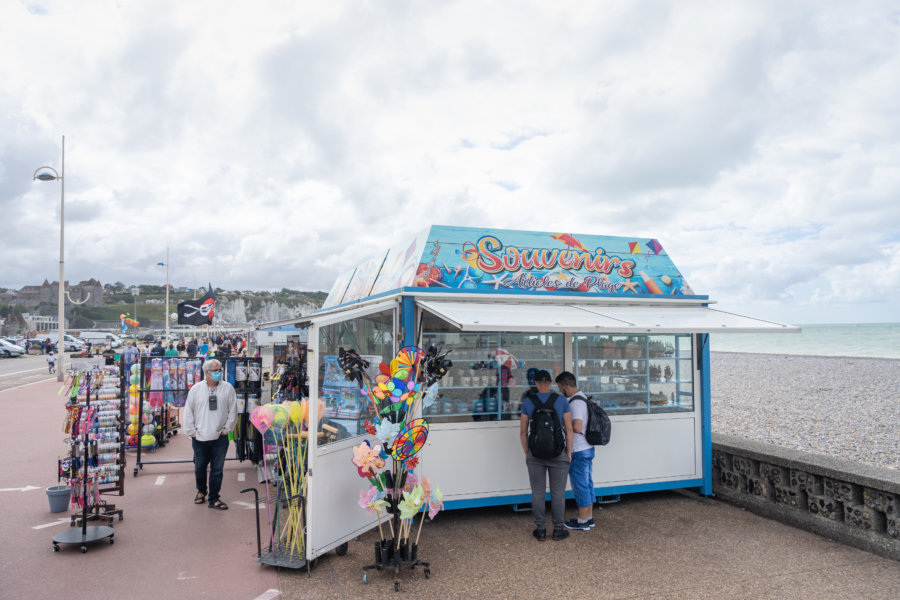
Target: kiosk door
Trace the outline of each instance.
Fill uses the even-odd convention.
[[[376,518],[358,505],[360,493],[369,487],[368,481],[360,477],[352,462],[354,448],[365,440],[364,422],[372,419],[370,404],[356,382],[346,381],[336,359],[340,347],[357,350],[370,364],[370,368],[377,371],[379,363],[394,356],[397,325],[396,302],[351,311],[342,318],[338,315],[313,320],[309,336],[310,423],[319,423],[317,436],[310,436],[307,478],[307,560],[312,559],[377,526]]]

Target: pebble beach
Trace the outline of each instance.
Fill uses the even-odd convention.
[[[853,460],[880,467],[900,470],[900,359],[807,356],[745,353],[711,352],[712,431],[813,453]]]

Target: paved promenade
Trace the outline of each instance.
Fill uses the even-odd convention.
[[[55,484],[55,462],[66,450],[62,428],[65,413],[55,380],[0,392],[0,449],[5,460],[0,476],[0,534],[5,543],[0,548],[0,599],[98,597],[241,600],[321,598],[427,598],[758,599],[806,598],[900,599],[900,564],[757,516],[716,500],[705,500],[690,492],[631,495],[594,513],[599,526],[589,532],[573,532],[568,541],[539,543],[532,539],[530,513],[516,513],[505,507],[444,512],[424,527],[419,557],[432,563],[430,580],[419,570],[401,572],[401,593],[393,592],[393,573],[371,572],[369,585],[363,585],[361,566],[372,561],[373,532],[350,544],[347,556],[323,555],[309,574],[257,565],[254,511],[237,503],[250,501],[252,494],[241,495],[238,490],[256,485],[256,475],[248,463],[226,462],[223,498],[232,508],[224,513],[191,504],[193,481],[191,464],[147,465],[136,479],[131,473],[135,457],[129,456],[125,497],[105,497],[125,509],[125,521],[115,523],[115,544],[97,543],[83,556],[76,546],[64,546],[60,553],[51,552],[52,535],[68,527],[68,513],[51,514],[43,488]],[[147,459],[190,458],[188,440],[180,435]]]

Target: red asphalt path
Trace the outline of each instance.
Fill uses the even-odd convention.
[[[239,494],[241,488],[258,487],[262,498],[266,494],[249,462],[226,461],[221,498],[231,506],[226,512],[192,504],[195,488],[191,463],[146,465],[137,477],[132,476],[136,455],[127,452],[124,496],[104,495],[106,501],[124,509],[124,521],[115,521],[114,545],[105,540],[89,544],[87,554],[81,554],[78,544],[61,546],[61,552],[52,552],[52,536],[69,527],[69,512],[51,514],[45,488],[56,484],[56,460],[67,452],[63,430],[66,413],[56,380],[0,392],[0,515],[0,599],[113,597],[134,600],[215,598],[219,600],[271,600],[280,596],[276,569],[254,562],[257,549],[255,511],[236,502],[252,503],[253,493]],[[166,446],[143,456],[143,460],[191,459],[190,440],[179,433]],[[262,506],[261,521],[265,533],[265,506]],[[17,491],[30,485],[38,489]]]

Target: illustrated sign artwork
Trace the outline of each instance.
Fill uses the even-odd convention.
[[[405,246],[422,252],[414,269],[392,270],[390,282],[377,278],[371,288],[380,292],[407,287],[494,293],[571,293],[594,296],[695,296],[694,292],[667,254],[658,240],[651,238],[632,238],[576,234],[564,232],[545,232],[432,226],[423,244],[417,240]],[[327,306],[360,298],[346,296],[341,299],[328,297]],[[400,257],[394,249],[395,262]]]

